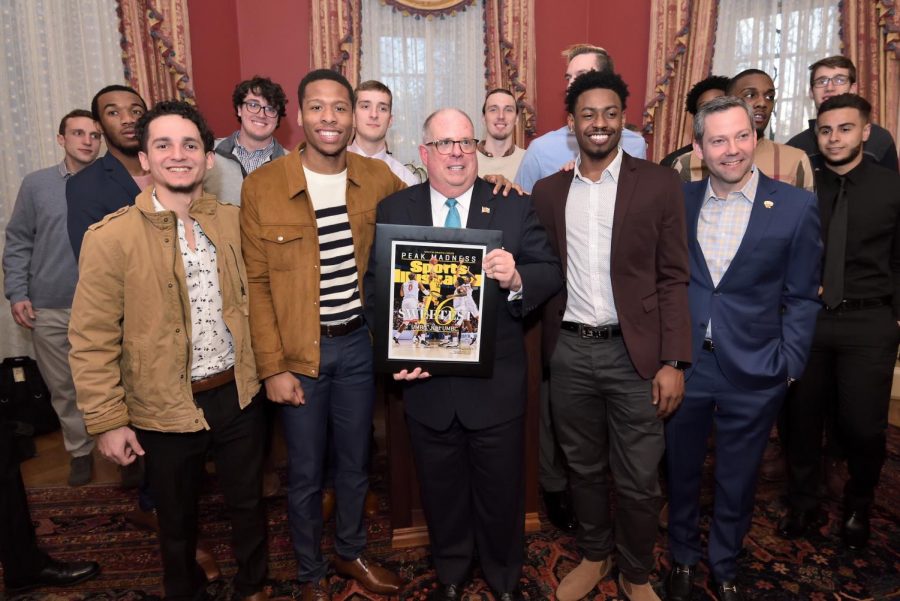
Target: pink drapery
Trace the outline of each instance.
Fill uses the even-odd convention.
[[[709,76],[712,63],[718,5],[717,0],[652,0],[647,93],[643,117],[643,133],[653,135],[649,156],[657,160],[690,141],[690,121],[685,109],[685,95],[695,83]]]
[[[117,11],[120,22],[122,56],[126,81],[137,90],[150,106],[160,100],[176,99],[194,103],[187,0],[117,0]]]
[[[873,120],[893,134],[895,140],[900,139],[900,124],[898,120],[898,105],[900,101],[900,7],[896,0],[841,0],[841,40],[843,53],[853,61],[857,68],[858,93],[871,102],[873,109]]]
[[[485,41],[487,52],[485,63],[485,89],[506,88],[513,92],[521,110],[516,142],[523,147],[525,136],[535,134],[535,85],[534,0],[485,0]],[[361,16],[360,0],[312,0],[312,25],[311,64],[313,68],[330,68],[343,74],[354,87],[359,84]],[[421,18],[444,17],[473,5],[476,0],[381,0],[402,14]]]

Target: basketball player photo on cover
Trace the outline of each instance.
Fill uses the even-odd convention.
[[[475,244],[456,241],[419,240],[411,236],[395,237],[382,247],[387,260],[381,261],[377,278],[377,319],[386,321],[386,327],[376,328],[376,357],[382,356],[390,371],[397,371],[398,364],[428,366],[431,372],[448,373],[441,365],[455,373],[477,375],[469,369],[453,369],[453,366],[482,366],[483,358],[493,355],[493,332],[484,326],[494,318],[484,314],[483,308],[490,306],[486,299],[495,295],[496,281],[484,277],[482,266],[484,257],[496,244]],[[407,226],[389,226],[395,228],[428,229],[431,238],[441,238],[444,232],[456,239],[467,230]],[[492,333],[485,339],[485,332]],[[382,225],[378,225],[380,235]]]

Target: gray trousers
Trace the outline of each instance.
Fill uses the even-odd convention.
[[[635,372],[621,337],[604,340],[583,339],[578,334],[562,330],[550,364],[551,409],[558,440],[569,466],[572,497],[579,524],[577,543],[585,558],[594,562],[606,559],[615,550],[619,567],[629,581],[636,584],[646,583],[655,564],[653,551],[662,499],[657,470],[665,447],[663,425],[652,402],[651,382],[642,378]],[[615,483],[616,505],[615,520],[611,519],[609,502],[610,472]]]
[[[33,344],[38,367],[50,391],[52,405],[59,419],[63,436],[65,449],[74,457],[90,454],[94,446],[94,440],[86,431],[82,413],[76,405],[76,394],[68,359],[70,347],[68,339],[68,328],[71,309],[61,309],[35,308],[36,319],[32,333]]]

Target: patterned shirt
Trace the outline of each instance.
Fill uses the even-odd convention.
[[[580,155],[576,162],[575,171],[566,202],[567,273],[566,277],[568,298],[563,320],[594,326],[618,324],[618,318],[613,295],[610,271],[612,232],[618,182],[623,154],[621,147],[613,160],[602,173],[599,181],[593,181],[582,175],[580,169],[581,164]]]
[[[245,148],[240,144],[238,138],[239,130],[232,134],[233,148],[232,153],[239,161],[247,174],[249,174],[270,160],[275,149],[275,143],[274,136],[266,147],[261,149],[252,151]]]
[[[186,238],[184,221],[176,218],[178,239],[185,273],[191,311],[191,333],[192,347],[191,380],[198,380],[226,370],[234,365],[235,357],[232,336],[223,319],[222,297],[218,279],[216,249],[213,243],[205,234],[197,221],[193,222],[193,228],[196,250],[191,250]],[[168,211],[159,201],[154,188],[152,199],[157,212]]]
[[[704,201],[699,214],[697,229],[697,238],[714,285],[718,285],[731,263],[741,243],[748,224],[759,181],[759,172],[754,165],[750,178],[741,190],[729,193],[725,198],[718,198],[713,191],[711,184],[707,185]],[[711,322],[707,327],[706,337],[711,338]]]

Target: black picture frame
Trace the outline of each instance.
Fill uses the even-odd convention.
[[[492,372],[495,345],[497,296],[500,292],[497,281],[484,275],[483,259],[491,250],[502,247],[502,231],[491,230],[384,224],[376,224],[375,260],[376,258],[374,336],[375,370],[381,372],[394,373],[419,367],[433,375],[489,377]],[[415,288],[411,287],[401,293],[405,282],[415,282]],[[408,293],[415,293],[415,303],[409,299]]]

